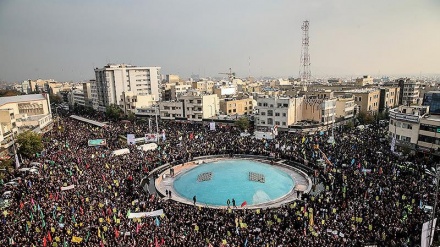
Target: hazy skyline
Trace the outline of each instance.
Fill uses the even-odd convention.
[[[354,0],[312,0],[308,1],[292,0],[251,0],[221,1],[199,0],[151,0],[147,1],[85,0],[66,1],[30,0],[0,0],[0,81],[18,81],[41,78],[62,81],[94,79],[94,67],[102,67],[108,63],[125,63],[142,66],[160,66],[162,74],[178,74],[184,79],[193,73],[202,76],[219,76],[218,72],[227,72],[230,67],[240,77],[247,77],[249,73],[249,56],[251,60],[250,76],[298,77],[302,34],[301,27],[303,20],[310,20],[310,46],[312,77],[352,75],[357,76],[365,74],[375,75],[440,73],[440,0],[372,0],[368,1]]]

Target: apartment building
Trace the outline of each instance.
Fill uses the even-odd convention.
[[[256,100],[257,102],[255,120],[255,126],[259,129],[269,129],[276,125],[278,126],[278,129],[288,129],[289,126],[301,120],[303,97],[296,97],[292,98],[288,97],[271,97],[267,96],[259,97]]]
[[[388,129],[390,138],[395,140],[397,146],[404,146],[412,148],[415,148],[418,143],[418,137],[421,119],[425,116],[429,114],[429,107],[425,106],[406,106],[402,105],[389,111],[390,120]]]
[[[306,120],[311,121],[325,125],[331,124],[335,122],[336,104],[336,98],[330,99],[322,98],[320,99],[315,96],[305,97],[302,104],[302,120]]]
[[[355,97],[351,94],[347,94],[343,95],[339,95],[336,99],[335,120],[337,121],[341,120],[345,120],[353,118],[355,115],[355,110],[356,106],[354,98]]]
[[[208,94],[212,94],[214,93],[213,88],[214,90],[215,82],[213,81],[204,80],[200,81],[192,82],[192,89],[198,90],[199,92]]]
[[[218,96],[215,94],[204,94],[196,90],[192,90],[181,96],[179,100],[183,101],[183,109],[182,116],[188,120],[193,121],[201,121],[205,118],[210,118],[218,115],[220,108],[220,102]]]
[[[400,91],[400,87],[394,86],[390,86],[388,87],[380,87],[380,95],[379,108],[379,112],[382,112],[397,107],[399,104]]]
[[[178,83],[176,84],[171,86],[170,89],[170,93],[169,100],[176,100],[181,96],[185,94],[186,94],[186,92],[192,88],[192,85],[188,83]]]
[[[355,103],[358,107],[359,112],[361,113],[375,115],[378,113],[379,109],[380,94],[380,90],[376,88],[363,88],[361,89],[354,89],[334,92],[334,95],[337,96],[343,95],[349,93],[353,95],[354,95]]]
[[[136,108],[148,108],[153,106],[156,102],[154,96],[150,94],[144,95],[140,95],[130,91],[127,92],[122,92],[119,103],[118,104],[122,109],[125,114],[132,113],[136,113]]]
[[[163,102],[159,102],[160,116],[161,119],[172,119],[170,120],[177,119],[181,119],[185,116],[183,114],[184,102],[182,101],[161,101]]]
[[[417,144],[419,148],[423,151],[433,150],[438,151],[440,146],[440,115],[426,115],[420,119],[420,123],[418,135],[418,140]]]
[[[9,148],[12,144],[12,140],[13,136],[23,131],[30,130],[40,133],[41,132],[45,132],[51,129],[53,121],[52,120],[52,116],[50,108],[50,101],[48,95],[36,94],[25,95],[8,97],[0,97],[0,129],[1,135],[0,140],[0,147],[5,148]]]
[[[361,78],[357,78],[355,81],[355,84],[358,86],[362,87],[372,85],[374,84],[374,80],[370,75],[366,75]]]
[[[430,114],[435,115],[440,115],[440,91],[429,91],[424,94],[423,102],[422,105],[427,106],[429,106],[429,110]]]
[[[152,95],[156,101],[160,99],[159,90],[159,83],[161,79],[160,71],[160,67],[141,67],[125,64],[109,64],[101,68],[96,68],[95,71],[96,80],[91,82],[91,93],[93,101],[93,107],[100,111],[105,111],[106,107],[113,104],[118,105],[123,94],[130,92],[134,95]],[[122,110],[125,107],[120,106]]]
[[[230,115],[251,115],[253,112],[255,107],[253,103],[254,102],[253,98],[249,97],[251,98],[241,98],[243,99],[229,98],[221,99],[220,102],[220,110],[221,114]]]
[[[413,105],[417,105],[420,103],[419,94],[420,82],[418,81],[407,78],[397,79],[397,83],[400,88],[400,100],[401,100],[400,104],[406,105],[408,106]]]

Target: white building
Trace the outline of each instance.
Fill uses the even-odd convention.
[[[218,96],[215,94],[205,94],[198,92],[200,91],[192,90],[180,97],[179,101],[183,101],[183,110],[182,114],[185,119],[192,121],[201,121],[205,118],[209,118],[213,117],[217,115],[220,109],[220,102]]]
[[[346,94],[348,95],[340,95],[336,100],[336,114],[335,116],[336,120],[343,120],[350,119],[354,117],[355,109],[356,105],[354,100],[354,96],[350,94]]]
[[[160,73],[160,67],[140,67],[124,64],[109,64],[101,68],[96,68],[95,71],[96,80],[91,82],[91,93],[93,101],[93,107],[100,111],[104,111],[107,106],[114,104],[119,105],[120,100],[124,92],[131,92],[135,95],[152,95],[156,101],[160,99],[159,90],[159,83],[161,78]]]
[[[398,146],[404,146],[413,148],[417,145],[419,136],[420,121],[424,116],[428,115],[429,110],[429,106],[403,106],[403,105],[389,111],[390,118],[389,127],[389,135],[391,140],[395,138],[396,144]]]
[[[269,129],[277,125],[279,129],[287,129],[289,125],[291,125],[295,123],[301,119],[301,110],[303,99],[303,97],[287,98],[289,97],[270,97],[266,96],[257,98],[256,114],[255,119],[255,126],[258,128],[264,128]]]
[[[77,105],[86,106],[85,95],[84,96],[84,91],[80,89],[73,89],[69,94],[69,104],[72,106]]]
[[[50,106],[49,96],[40,94],[29,94],[31,95],[26,95],[6,97],[0,97],[0,130],[1,134],[0,139],[0,147],[9,148],[12,144],[12,139],[14,135],[27,130],[31,130],[39,133],[43,132],[43,133],[51,129],[53,121]]]
[[[420,82],[418,81],[413,80],[409,79],[400,79],[399,81],[399,85],[401,88],[401,92],[402,104],[408,106],[413,105],[417,105],[420,103],[419,94]]]
[[[159,102],[160,111],[160,115],[161,119],[171,119],[182,118],[183,116],[183,101],[167,101],[165,102]]]

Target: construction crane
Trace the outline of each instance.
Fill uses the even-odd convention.
[[[229,72],[225,72],[221,73],[218,74],[223,74],[228,75],[229,80],[232,81],[234,78],[235,80],[235,73],[234,71],[233,73],[231,68],[229,68]]]

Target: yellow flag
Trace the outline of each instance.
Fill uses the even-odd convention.
[[[51,227],[51,232],[54,233],[55,232],[55,228],[53,227]]]
[[[260,209],[257,209],[256,212],[258,214],[260,214]]]
[[[104,222],[104,219],[103,218],[99,218],[99,222],[102,223]]]
[[[80,237],[72,236],[71,242],[78,243],[80,243],[82,240],[82,238]]]
[[[195,231],[199,231],[199,229],[198,225],[195,225],[195,229],[194,227]]]
[[[56,242],[60,242],[60,238],[57,236],[56,235],[55,240]]]

